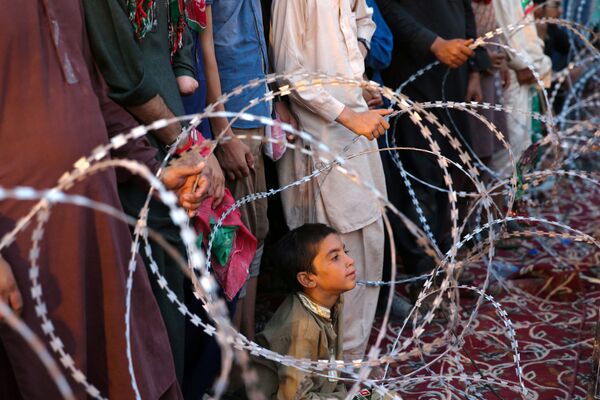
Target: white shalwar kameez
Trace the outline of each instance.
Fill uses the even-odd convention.
[[[316,72],[362,80],[364,70],[364,61],[358,46],[358,38],[369,41],[375,29],[371,16],[373,11],[367,7],[364,0],[274,0],[272,7],[271,45],[274,66],[277,73],[299,74]],[[380,280],[383,266],[384,238],[381,204],[370,191],[351,180],[335,168],[300,186],[281,193],[287,224],[291,229],[309,222],[325,223],[337,229],[355,261],[358,280]],[[385,197],[386,191],[383,170],[376,142],[358,136],[335,121],[346,106],[359,113],[368,109],[360,88],[344,85],[324,85],[304,89],[291,93],[292,110],[298,119],[301,129],[313,135],[330,148],[334,156],[367,153],[347,160],[345,166],[358,174],[361,181],[375,188]],[[366,349],[374,318],[379,288],[360,286],[345,294],[344,341],[344,352],[346,360],[362,358]],[[324,163],[316,157],[308,157],[298,151],[287,151],[278,163],[280,184],[284,185],[307,175]],[[295,76],[283,83],[309,83],[306,77]],[[304,142],[305,146],[327,158],[332,158],[317,147]]]
[[[545,86],[549,84],[551,73],[551,60],[544,53],[544,43],[538,36],[532,13],[525,14],[525,7],[530,3],[520,0],[492,1],[498,25],[505,30],[504,43],[519,53],[518,55],[509,52],[510,83],[504,94],[504,105],[515,110],[507,115],[508,137],[515,162],[519,160],[522,154],[531,144],[531,116],[527,113],[532,111],[532,97],[535,90],[535,85],[521,85],[517,80],[516,71],[527,68],[531,64],[544,82]],[[492,163],[493,168],[504,175],[510,172],[510,164],[507,150],[501,150],[494,155]],[[521,29],[506,34],[508,25],[528,24]]]

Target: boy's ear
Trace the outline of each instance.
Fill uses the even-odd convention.
[[[305,288],[313,288],[316,286],[316,282],[312,279],[309,273],[305,272],[299,272],[297,275],[297,279],[300,284]]]

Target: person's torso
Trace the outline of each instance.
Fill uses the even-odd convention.
[[[214,45],[221,83],[222,93],[227,93],[239,86],[245,84],[254,79],[262,79],[268,74],[269,68],[266,43],[264,38],[261,6],[259,0],[214,0],[212,7]],[[233,112],[239,112],[244,111],[256,115],[270,117],[270,102],[262,102],[246,110],[250,100],[263,97],[267,90],[266,83],[245,90],[239,95],[233,96],[225,105],[226,110]],[[243,121],[235,121],[234,128],[257,128],[260,124]]]

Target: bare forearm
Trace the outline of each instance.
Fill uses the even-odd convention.
[[[222,91],[220,83],[220,77],[215,54],[212,27],[212,8],[209,4],[206,9],[207,19],[206,28],[200,37],[202,46],[204,67],[207,87],[207,104],[214,104],[221,95]],[[215,138],[224,131],[230,132],[227,128],[228,124],[227,118],[222,117],[218,118],[211,118],[211,124]],[[225,111],[224,104],[219,104],[215,106],[215,111]]]
[[[172,112],[167,106],[161,97],[157,95],[147,102],[137,106],[130,106],[126,108],[137,120],[144,124],[149,124],[157,120],[174,118],[174,114]],[[154,132],[154,135],[164,144],[172,144],[181,132],[181,124],[178,122],[167,125],[168,126]]]

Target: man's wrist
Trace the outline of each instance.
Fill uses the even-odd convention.
[[[445,39],[444,39],[439,36],[437,36],[432,43],[430,47],[430,51],[434,54],[437,54],[440,48],[440,46],[442,46],[445,41]]]
[[[368,51],[370,51],[371,45],[370,47],[370,43],[367,39],[360,37],[357,38],[358,42],[363,44],[367,50]]]

